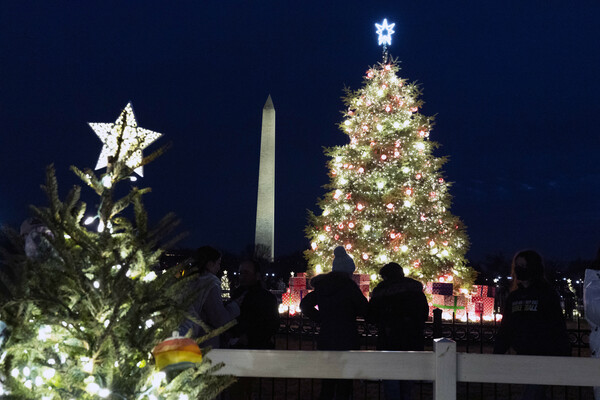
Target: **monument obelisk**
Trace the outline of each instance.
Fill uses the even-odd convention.
[[[275,111],[270,94],[263,108],[259,173],[257,206],[255,240],[255,247],[261,245],[268,249],[271,260],[274,258],[274,217],[275,183]]]

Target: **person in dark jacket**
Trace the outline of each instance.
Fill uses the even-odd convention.
[[[334,250],[334,258],[332,266],[332,272],[316,276],[310,281],[314,291],[305,296],[300,303],[301,310],[310,319],[320,324],[320,331],[317,341],[317,350],[357,350],[360,346],[356,318],[366,314],[368,303],[356,283],[352,280],[351,276],[355,269],[354,263],[343,247],[339,246]],[[349,399],[351,394],[352,380],[323,380],[319,399]]]
[[[370,298],[367,320],[376,325],[378,330],[377,343],[377,350],[408,351],[424,351],[424,326],[429,314],[429,308],[426,296],[423,292],[423,285],[418,281],[405,277],[402,267],[396,263],[390,263],[381,268],[380,273],[383,281],[374,288]],[[385,395],[387,400],[411,400],[413,381],[408,381],[387,380],[383,382]]]
[[[258,262],[254,260],[246,260],[241,263],[239,268],[240,280],[240,286],[233,291],[232,298],[240,303],[240,314],[238,318],[238,324],[233,331],[239,334],[239,340],[235,347],[250,349],[274,349],[274,339],[279,327],[279,317],[277,299],[274,295],[263,287],[263,283],[261,279],[260,266]]]
[[[505,302],[502,322],[497,335],[494,347],[494,354],[504,354],[511,348],[520,355],[571,356],[571,351],[568,336],[558,293],[554,290],[544,276],[544,269],[542,257],[536,252],[532,250],[525,250],[517,253],[513,259],[511,271],[513,287]],[[526,385],[522,398],[538,400],[545,399],[545,387],[538,385]]]
[[[240,286],[232,292],[232,300],[240,303],[240,314],[237,319],[238,323],[233,330],[238,339],[232,347],[240,349],[273,349],[275,345],[274,337],[279,329],[279,317],[277,299],[272,293],[265,289],[261,278],[260,265],[257,260],[245,260],[239,265]],[[251,399],[254,378],[242,377],[230,389],[231,400],[247,400]]]

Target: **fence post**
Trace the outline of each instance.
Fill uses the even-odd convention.
[[[457,368],[456,343],[450,339],[444,338],[434,339],[435,367],[434,400],[456,400],[457,390]]]
[[[438,308],[435,308],[432,313],[433,313],[433,337],[434,339],[443,337],[442,336],[442,310]]]

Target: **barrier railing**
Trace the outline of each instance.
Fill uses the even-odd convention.
[[[600,386],[600,359],[569,357],[554,357],[456,353],[456,342],[445,338],[434,340],[434,352],[343,351],[244,350],[215,349],[207,356],[215,363],[224,362],[226,366],[217,373],[246,377],[294,378],[389,380],[418,380],[433,381],[434,400],[457,400],[457,382],[475,382],[581,386]]]

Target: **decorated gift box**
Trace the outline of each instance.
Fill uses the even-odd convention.
[[[471,292],[471,296],[478,297],[489,297],[494,298],[495,296],[495,287],[491,286],[483,285],[473,285],[473,289]]]

